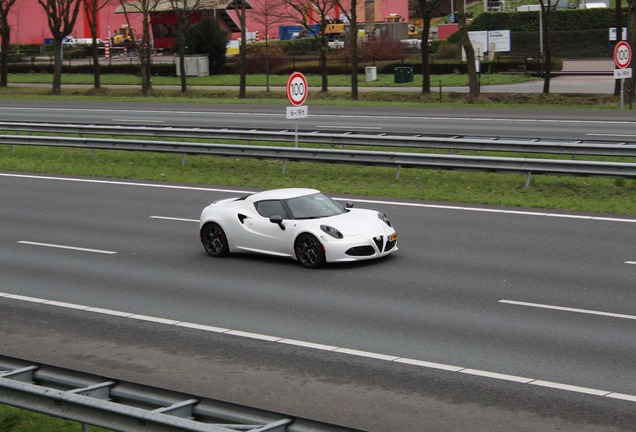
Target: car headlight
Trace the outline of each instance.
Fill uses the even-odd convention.
[[[320,225],[320,229],[324,232],[333,237],[338,239],[342,239],[344,237],[342,233],[335,228],[327,225]]]
[[[378,218],[384,222],[384,223],[390,227],[392,226],[389,220],[387,215],[385,213],[379,212],[378,214]]]

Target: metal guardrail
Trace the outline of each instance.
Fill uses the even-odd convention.
[[[589,161],[575,160],[453,155],[358,150],[224,144],[193,143],[185,142],[145,140],[119,140],[113,139],[11,135],[0,135],[0,144],[19,145],[73,147],[78,148],[181,153],[185,162],[185,154],[205,155],[329,163],[342,163],[397,167],[396,177],[399,178],[401,168],[415,168],[520,173],[527,175],[526,187],[532,174],[606,177],[611,178],[636,178],[636,163],[604,161]],[[589,144],[583,145],[563,144],[560,150],[553,149],[553,144],[540,143],[545,152],[571,153],[576,150],[582,152],[597,152],[604,156],[636,156],[636,146],[632,144]],[[482,148],[485,144],[474,140],[465,142],[471,149]],[[376,146],[381,146],[382,137],[375,137],[374,141]],[[437,145],[444,145],[445,140],[437,139]],[[510,151],[515,144],[509,143],[506,151]],[[446,144],[446,148],[456,148],[453,140],[453,146]],[[531,145],[536,145],[531,143],[524,143],[521,148]],[[293,136],[292,132],[287,132],[285,136]],[[398,140],[394,136],[390,140]]]
[[[175,432],[228,432],[243,431],[262,432],[357,432],[361,431],[306,419],[294,418],[285,415],[215,400],[155,388],[51,366],[32,363],[8,357],[0,357],[0,403],[80,422],[85,425],[92,425],[124,432],[130,431]]]
[[[33,132],[90,135],[186,138],[205,139],[224,139],[251,142],[255,141],[294,142],[348,146],[363,146],[441,149],[471,151],[508,152],[578,155],[626,157],[636,157],[636,142],[578,141],[562,141],[512,138],[449,136],[435,136],[379,133],[374,134],[346,132],[339,133],[318,131],[303,131],[296,133],[290,130],[239,129],[217,128],[191,128],[103,125],[89,124],[85,125],[73,124],[12,122],[0,122],[0,131]]]

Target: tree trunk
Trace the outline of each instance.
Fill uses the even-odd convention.
[[[61,95],[61,80],[62,58],[62,37],[54,37],[54,61],[53,76],[52,93],[55,95]]]
[[[322,83],[321,90],[323,92],[328,92],[328,81],[327,58],[327,51],[328,45],[326,46],[324,45],[329,43],[323,39],[320,50],[320,58],[321,82]]]
[[[550,94],[550,89],[551,69],[552,65],[551,44],[549,36],[550,34],[549,30],[550,26],[551,15],[549,9],[545,13],[542,11],[539,13],[543,13],[543,49],[544,53],[543,58],[544,83],[543,88],[543,94]],[[551,7],[550,6],[549,1],[547,8]]]
[[[636,0],[628,0],[628,21],[627,25],[628,29],[628,42],[634,51],[636,44]],[[636,90],[636,80],[633,78],[627,80],[627,88],[632,101],[636,96],[635,92]],[[635,62],[632,58],[632,63],[628,66],[633,68]]]
[[[622,4],[621,0],[616,0],[615,11],[616,38],[616,43],[623,40],[622,35],[623,22],[622,21]],[[619,97],[621,93],[621,80],[614,80],[615,84],[614,95]]]
[[[147,18],[143,20],[143,29],[142,44],[138,48],[140,51],[140,69],[142,80],[142,94],[145,96],[151,94],[152,90],[151,69],[151,49],[149,41],[149,36],[150,32],[148,20]]]
[[[10,28],[7,21],[6,17],[2,17],[2,39],[0,47],[0,87],[4,87],[8,86],[8,71],[9,61],[10,39]]]
[[[241,2],[240,10],[240,14],[239,18],[241,31],[241,41],[239,49],[240,75],[240,81],[239,98],[242,99],[246,98],[246,68],[247,56],[246,49],[247,51],[246,28],[246,7],[245,2]]]
[[[357,0],[351,0],[350,41],[349,40],[351,56],[351,100],[357,101],[359,97],[358,92],[358,64],[357,43],[358,39],[357,20]]]
[[[98,50],[96,37],[93,38],[92,47],[93,68],[94,82],[94,89],[98,89],[101,87],[100,68]],[[97,32],[92,33],[95,35]]]
[[[183,24],[180,24],[178,31],[179,54],[180,62],[179,67],[181,86],[181,92],[187,92],[187,82],[185,62],[185,39],[183,29]]]
[[[459,28],[460,39],[466,55],[467,67],[469,83],[469,101],[474,101],[478,99],[480,92],[479,82],[477,72],[475,54],[474,49],[468,35],[467,25],[463,0],[454,0],[457,13]]]
[[[424,24],[421,39],[421,49],[422,71],[423,78],[422,81],[422,94],[429,94],[431,91],[430,68],[430,51],[428,43],[428,37],[430,30],[430,17],[426,16],[429,14],[424,14],[423,21]]]

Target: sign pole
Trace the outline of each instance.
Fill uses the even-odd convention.
[[[298,148],[298,119],[307,118],[308,109],[303,105],[308,95],[308,87],[307,82],[303,74],[299,72],[293,72],[290,76],[287,83],[287,96],[290,102],[294,106],[286,108],[286,118],[295,120],[295,129],[294,148]],[[287,159],[285,159],[283,165],[282,172],[285,173],[287,163]]]
[[[621,96],[621,110],[624,110],[624,88],[625,78],[621,79],[621,92],[620,90]]]
[[[632,78],[632,68],[628,67],[631,63],[632,54],[630,45],[624,41],[619,41],[616,45],[614,51],[614,61],[617,68],[614,71],[614,75],[615,79],[621,79],[621,110],[624,110],[624,83],[626,78]]]

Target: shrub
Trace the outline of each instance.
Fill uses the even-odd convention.
[[[277,71],[283,66],[289,63],[289,57],[284,51],[280,43],[270,43],[266,46],[262,41],[261,43],[247,45],[247,59],[246,72],[249,74],[266,73],[266,61],[269,65],[269,73],[278,73]]]

